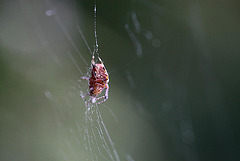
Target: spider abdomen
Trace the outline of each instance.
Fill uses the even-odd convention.
[[[89,92],[90,96],[96,96],[100,94],[104,89],[105,87],[106,89],[106,84],[108,83],[109,79],[108,74],[103,64],[103,63],[99,64],[94,64],[92,67],[92,71],[91,78],[89,80]]]

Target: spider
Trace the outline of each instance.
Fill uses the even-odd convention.
[[[95,63],[94,59],[94,55],[92,56],[91,67],[91,76],[90,78],[86,77],[80,77],[83,79],[88,80],[89,88],[89,94],[92,98],[92,103],[94,103],[98,100],[103,99],[102,101],[96,103],[99,104],[100,104],[104,102],[108,99],[108,94],[109,86],[108,84],[109,80],[109,76],[107,71],[102,61],[98,55],[98,58],[100,62],[101,63]],[[105,88],[105,95],[97,98],[97,97]]]

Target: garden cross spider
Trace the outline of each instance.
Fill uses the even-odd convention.
[[[102,61],[98,55],[98,58],[100,62],[101,63],[95,63],[94,59],[94,55],[92,56],[91,67],[91,76],[90,78],[86,77],[80,77],[83,79],[88,80],[89,88],[89,94],[92,98],[92,103],[94,103],[98,100],[103,99],[102,101],[96,103],[99,104],[100,104],[104,102],[108,99],[108,94],[109,86],[108,84],[109,80],[109,76],[107,71]],[[97,97],[105,88],[105,95],[97,98]]]

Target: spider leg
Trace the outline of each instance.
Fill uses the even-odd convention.
[[[98,58],[101,63],[102,65],[103,63],[103,62],[99,56],[98,57]]]
[[[108,95],[109,85],[107,83],[106,86],[105,97],[106,101],[108,99]]]
[[[95,60],[95,58],[93,54],[91,63],[94,67],[95,63],[94,58]]]
[[[82,77],[81,78],[85,80],[89,80],[89,78],[84,76]]]
[[[107,83],[106,86],[105,89],[106,87],[105,95],[98,98],[96,98],[96,101],[101,99],[103,98],[105,99],[101,101],[96,104],[100,104],[104,102],[108,99],[108,94],[109,86]]]

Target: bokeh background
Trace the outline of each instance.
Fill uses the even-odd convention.
[[[39,1],[33,0],[17,0],[13,1],[1,0],[0,9],[0,128],[0,161],[7,161],[88,161],[94,160],[159,161],[236,161],[240,160],[239,152],[240,120],[239,114],[240,100],[240,66],[239,61],[240,45],[240,2],[233,0],[194,0],[188,1],[168,0],[136,0],[116,1],[97,0],[97,32],[99,47],[99,54],[108,70],[110,77],[110,84],[109,99],[101,105],[86,105],[81,96],[88,91],[87,82],[80,78],[88,73],[92,55],[84,41],[88,44],[92,52],[95,41],[94,36],[94,1],[76,0],[45,0]]]

